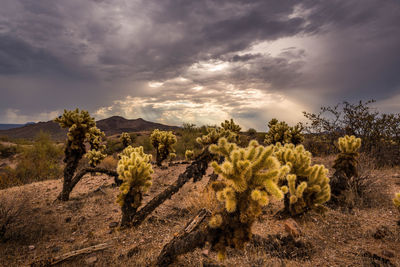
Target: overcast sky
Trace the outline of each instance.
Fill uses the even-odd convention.
[[[303,120],[302,111],[318,111],[320,106],[335,104],[344,100],[351,101],[377,99],[376,107],[385,112],[400,112],[400,0],[289,1],[283,0],[220,0],[216,1],[190,0],[135,1],[131,0],[2,0],[0,10],[0,123],[24,123],[28,121],[47,121],[62,113],[63,109],[86,108],[98,119],[119,115],[131,119],[141,117],[147,120],[174,125],[190,122],[198,125],[213,124],[232,117],[246,129],[250,127],[265,131],[267,122],[273,117],[293,123]]]

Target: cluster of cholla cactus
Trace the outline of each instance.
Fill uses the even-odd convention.
[[[348,188],[349,182],[353,177],[358,177],[358,159],[359,155],[358,151],[361,146],[361,139],[354,136],[350,136],[346,135],[338,140],[338,147],[340,151],[334,163],[333,167],[335,170],[331,183],[332,194],[336,197],[342,194],[342,192]]]
[[[185,157],[187,161],[193,160],[194,156],[194,154],[193,150],[186,150],[185,153]]]
[[[73,181],[73,176],[77,169],[79,162],[86,153],[85,143],[89,142],[91,147],[91,151],[88,156],[92,164],[96,164],[100,161],[102,157],[99,153],[93,151],[100,151],[105,148],[101,144],[101,139],[104,135],[96,126],[95,120],[90,116],[88,111],[76,109],[71,111],[64,110],[63,115],[54,120],[63,128],[68,128],[67,141],[64,152],[65,156],[64,162],[66,163],[64,170],[64,178],[63,189],[58,198],[64,201],[69,199],[69,195],[77,181]]]
[[[157,166],[161,166],[163,161],[167,159],[170,155],[171,154],[175,152],[173,145],[177,142],[177,138],[176,137],[172,132],[173,131],[161,131],[157,129],[152,132],[150,139],[151,143],[156,150],[156,160]]]
[[[132,144],[132,140],[129,134],[130,133],[124,132],[123,132],[120,137],[120,140],[123,145],[124,149],[125,148]]]
[[[88,141],[90,145],[90,150],[86,153],[85,157],[89,159],[89,164],[91,167],[95,167],[107,156],[104,152],[106,148],[106,146],[105,145],[101,143],[102,139],[105,135],[101,130],[96,127],[94,127],[89,130],[88,139]]]
[[[293,216],[301,214],[311,209],[320,210],[325,202],[329,201],[331,192],[329,184],[330,180],[327,175],[329,171],[322,165],[311,165],[311,153],[305,150],[302,145],[286,144],[283,146],[279,143],[275,145],[274,152],[275,157],[283,164],[290,166],[290,174],[278,183],[283,187],[281,188],[285,193],[285,212]]]
[[[269,145],[278,143],[284,144],[291,143],[297,145],[304,141],[304,137],[302,133],[303,127],[300,123],[291,128],[285,121],[280,122],[274,118],[268,124],[269,130],[266,135],[264,142]]]
[[[211,127],[207,128],[207,134],[197,138],[196,140],[197,142],[198,143],[204,147],[206,147],[212,144],[216,144],[220,138],[226,138],[229,142],[233,142],[237,140],[237,134],[229,130],[227,130],[221,127]]]
[[[212,184],[212,188],[216,192],[217,198],[223,205],[213,214],[209,221],[210,233],[209,238],[213,249],[217,250],[220,259],[224,259],[226,247],[233,247],[239,249],[243,249],[245,243],[249,241],[252,235],[251,226],[262,211],[262,207],[268,205],[271,196],[282,199],[284,194],[278,185],[279,180],[283,178],[289,171],[289,166],[282,166],[274,155],[274,150],[273,146],[265,147],[252,140],[247,148],[239,148],[236,144],[228,142],[226,138],[222,138],[218,141],[218,145],[211,145],[209,149],[211,153],[218,154],[226,159],[220,166],[215,160],[212,164],[214,170],[220,177],[222,181],[217,181]]]
[[[120,188],[120,192],[117,199],[117,203],[121,206],[122,216],[121,226],[128,226],[140,205],[141,205],[143,194],[152,184],[151,179],[151,175],[153,172],[151,165],[151,160],[152,156],[144,153],[142,146],[134,148],[129,146],[121,152],[117,170],[119,177],[122,181]]]

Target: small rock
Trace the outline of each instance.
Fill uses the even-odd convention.
[[[202,251],[202,253],[201,251],[202,255],[207,256],[209,255],[209,251],[210,250],[206,249]]]
[[[393,258],[395,256],[393,252],[389,250],[383,250],[382,253],[382,255],[389,258]]]
[[[28,247],[30,251],[34,250],[35,248],[35,246],[33,245],[29,245]]]
[[[95,263],[97,261],[97,257],[95,256],[91,257],[90,257],[85,260],[85,262],[87,265],[91,265]]]
[[[293,237],[297,237],[300,236],[301,232],[301,230],[298,224],[292,219],[287,219],[284,224],[285,230],[287,233]]]
[[[115,228],[120,224],[117,222],[112,222],[109,224],[109,228]]]

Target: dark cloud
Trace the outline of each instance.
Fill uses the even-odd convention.
[[[344,99],[353,100],[369,98],[384,99],[400,93],[400,77],[397,72],[400,67],[400,4],[395,1],[368,0],[364,1],[347,0],[323,1],[247,1],[233,0],[213,1],[209,0],[189,1],[184,0],[146,1],[99,0],[95,1],[5,0],[0,11],[0,114],[10,110],[19,110],[19,114],[39,114],[77,106],[94,111],[130,96],[135,97],[156,97],[158,101],[186,100],[195,103],[208,103],[211,91],[214,99],[232,107],[242,106],[233,96],[227,99],[226,90],[245,90],[256,89],[268,94],[283,95],[295,99],[312,110],[323,104],[330,104]],[[243,110],[236,114],[244,120],[260,118],[258,109],[249,111]],[[162,90],[149,88],[147,82],[163,82]],[[146,105],[146,112],[158,115],[157,105]],[[268,42],[282,42],[281,47],[273,53]],[[173,82],[177,77],[185,77],[189,83]],[[254,50],[254,46],[266,44],[264,49]],[[7,115],[0,115],[0,121],[8,120]],[[193,86],[204,89],[192,90]]]

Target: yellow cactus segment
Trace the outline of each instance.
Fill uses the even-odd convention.
[[[86,158],[88,158],[90,166],[96,166],[107,156],[100,151],[99,151],[92,149],[93,150],[89,150],[85,155]]]
[[[361,138],[357,138],[354,136],[353,135],[351,136],[346,135],[345,137],[339,138],[338,143],[339,150],[343,153],[356,153],[361,146]]]
[[[222,225],[223,220],[222,219],[221,215],[218,214],[214,216],[210,218],[210,219],[209,223],[210,227],[215,228],[217,228]]]
[[[280,162],[273,156],[274,150],[273,146],[264,147],[254,140],[245,148],[239,148],[236,144],[228,142],[227,138],[220,138],[217,144],[210,145],[209,149],[211,153],[224,157],[224,162],[219,164],[215,161],[211,163],[215,173],[219,175],[221,181],[214,182],[212,187],[216,194],[218,200],[224,204],[218,212],[214,213],[214,217],[220,215],[222,220],[218,227],[217,239],[218,241],[214,248],[224,255],[226,247],[232,246],[241,249],[251,236],[251,227],[255,220],[261,213],[262,207],[268,205],[270,197],[274,197],[280,199],[284,195],[281,189],[277,184],[282,177],[287,175],[289,168],[286,166],[281,166]],[[213,226],[217,225],[215,221],[217,219],[212,219],[209,224]]]
[[[400,192],[396,194],[394,199],[393,200],[394,205],[400,209]]]
[[[187,161],[188,159],[188,161],[193,159],[194,157],[194,152],[191,150],[186,150],[185,153],[185,157]]]
[[[142,146],[134,148],[129,145],[120,155],[120,159],[118,163],[117,171],[119,175],[119,177],[123,182],[120,187],[120,192],[117,199],[117,204],[118,202],[122,208],[124,204],[125,199],[128,194],[136,194],[144,192],[152,185],[151,180],[151,174],[154,173],[150,163],[151,161],[151,155],[145,154]],[[141,203],[137,203],[137,200],[132,203],[135,207],[139,207]],[[136,199],[136,196],[133,197]]]
[[[281,188],[286,186],[288,190],[288,202],[285,202],[285,209],[289,211],[293,215],[304,213],[309,209],[317,208],[330,199],[330,194],[331,194],[328,175],[328,170],[322,165],[311,165],[311,153],[305,150],[302,145],[285,144],[283,147],[279,142],[274,148],[274,154],[281,164],[285,164],[290,167],[290,174],[284,179],[280,181]]]

